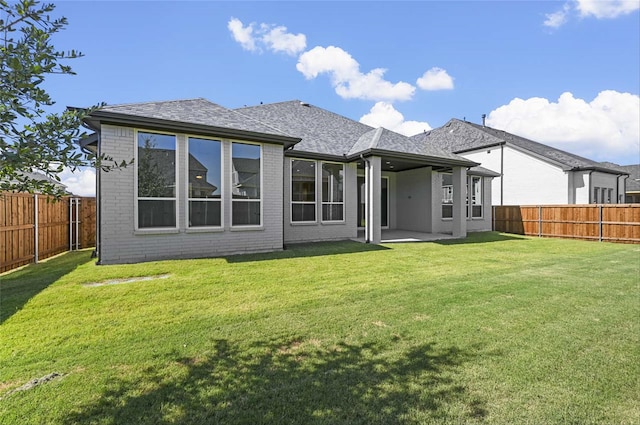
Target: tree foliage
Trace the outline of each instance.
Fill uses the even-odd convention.
[[[96,164],[107,169],[111,167],[104,164],[112,158],[99,158],[80,152],[76,142],[87,134],[82,129],[82,120],[97,106],[84,110],[68,110],[58,113],[46,112],[55,102],[42,87],[45,77],[52,74],[75,74],[66,61],[84,56],[79,51],[59,51],[51,44],[51,37],[67,25],[66,17],[55,18],[50,15],[56,6],[52,4],[43,4],[34,0],[24,0],[9,3],[5,0],[0,0],[0,191],[14,191],[39,192],[59,196],[65,192],[51,181],[33,179],[26,173],[39,172],[56,181],[60,181],[59,175],[65,167],[75,170],[79,167]]]

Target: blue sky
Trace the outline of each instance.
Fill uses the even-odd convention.
[[[67,16],[70,25],[53,39],[59,49],[80,49],[86,56],[70,62],[77,76],[51,76],[44,86],[56,100],[59,111],[66,106],[88,106],[101,102],[112,104],[203,97],[228,108],[298,99],[371,125],[411,134],[443,125],[453,117],[481,123],[481,114],[487,114],[487,124],[599,161],[609,161],[625,165],[640,162],[640,0],[565,0],[561,1],[289,2],[172,2],[166,1],[56,2],[55,16]],[[90,191],[92,171],[63,176],[66,183],[77,193]]]

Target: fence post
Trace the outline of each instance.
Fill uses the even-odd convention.
[[[538,224],[539,222],[538,231],[538,236],[541,237],[542,235],[542,207],[540,204],[538,207]]]
[[[496,231],[496,216],[495,218],[496,210],[496,206],[492,206],[492,230],[495,231]]]
[[[80,248],[79,245],[79,225],[80,219],[79,210],[80,198],[76,198],[76,205],[75,203],[76,210],[76,214],[75,219],[76,217],[75,228],[75,250],[77,250]]]
[[[74,199],[70,197],[68,198],[69,204],[69,251],[73,250],[73,205],[72,199]]]
[[[34,194],[34,252],[34,263],[38,264],[39,240],[39,225],[38,202],[38,194]]]
[[[602,242],[603,238],[603,206],[601,203],[599,206],[599,241]]]

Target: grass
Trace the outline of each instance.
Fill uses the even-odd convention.
[[[155,262],[133,265],[95,266],[88,251],[74,252],[0,277],[0,424],[124,424],[548,424],[638,424],[640,420],[640,246],[518,237],[495,233],[472,234],[464,244],[455,241],[374,246],[351,242],[294,246],[285,252],[212,259]],[[26,382],[56,372],[63,375],[26,391],[15,391]],[[168,274],[166,278],[89,287],[93,283]]]

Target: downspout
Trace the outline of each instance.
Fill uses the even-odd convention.
[[[283,211],[282,218],[282,249],[286,251],[286,247],[284,243],[285,235],[285,223],[286,221],[284,217],[284,212],[286,209],[286,205],[287,201],[285,192],[285,188],[286,180],[283,178],[283,182],[282,187],[283,191],[282,200],[283,198],[282,207],[282,213]],[[290,163],[285,156],[283,151],[283,177],[286,175],[286,169],[287,163]],[[289,181],[291,181],[291,176],[289,176]],[[289,214],[291,214],[291,210],[289,210]],[[291,194],[291,188],[289,192]],[[291,218],[288,219],[291,221]]]
[[[363,154],[360,154],[360,157],[363,161],[365,168],[365,243],[370,243],[369,232],[371,224],[369,218],[368,210],[370,206],[369,193],[370,193],[369,188],[371,178],[370,177],[370,161],[363,156]]]
[[[594,200],[592,199],[593,189],[592,179],[591,176],[594,171],[595,170],[590,170],[588,175],[589,185],[589,204],[593,203]]]
[[[500,169],[500,205],[503,206],[504,204],[503,196],[504,186],[504,143],[501,143],[500,147],[501,147]]]
[[[626,203],[626,178],[627,178],[625,174],[618,174],[616,180],[617,181],[616,188],[616,196],[617,202],[615,202],[619,204],[622,203]],[[624,183],[622,199],[620,199],[620,189],[619,191],[620,186],[618,185],[620,185],[619,180],[621,176],[625,179],[623,181]]]
[[[290,205],[291,205],[291,188],[290,186],[288,195],[284,193],[285,191],[285,179],[283,178],[283,194],[282,225],[282,249],[286,250],[287,248],[285,244],[285,225],[289,225],[291,222],[291,213],[292,213]],[[285,157],[284,152],[288,151],[293,149],[293,144],[283,150],[283,177],[285,176],[286,174],[287,165],[289,165],[289,171],[291,171],[291,163],[287,157]],[[284,213],[288,203],[289,207],[289,222],[285,224]],[[288,179],[289,184],[291,185],[291,173]],[[290,198],[287,201],[287,195]]]
[[[101,185],[101,168],[98,166],[95,167],[96,173],[96,250],[92,253],[92,257],[98,259],[96,264],[100,265],[101,230],[100,222],[101,214],[101,195],[100,191]],[[101,132],[96,130],[97,138],[97,152],[96,157],[98,160],[101,156]],[[81,149],[84,153],[90,155],[94,153],[86,149],[86,147],[81,147]]]

